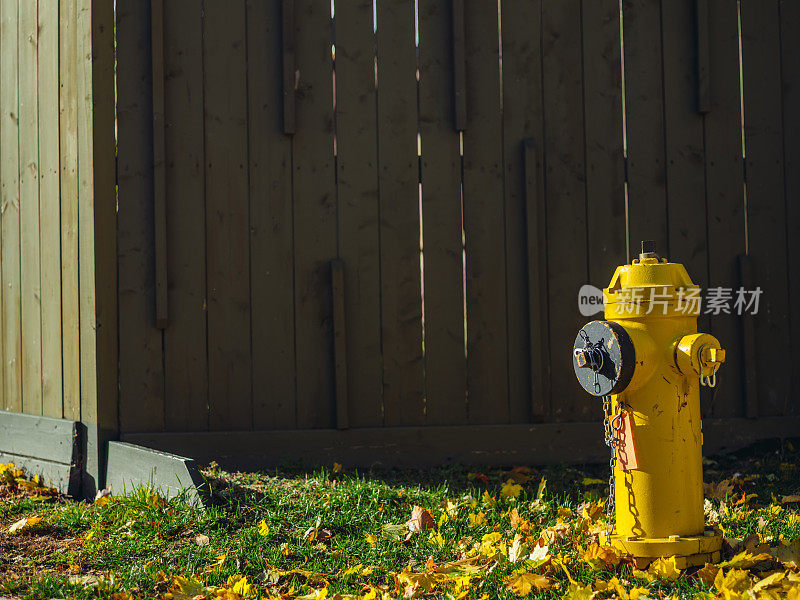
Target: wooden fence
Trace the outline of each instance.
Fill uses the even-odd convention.
[[[683,264],[702,287],[761,286],[759,314],[702,316],[700,324],[729,350],[716,392],[703,398],[704,415],[760,436],[798,422],[765,418],[800,414],[798,370],[787,366],[800,327],[789,306],[800,296],[797,246],[800,235],[799,117],[800,6],[784,0],[506,0],[349,0],[330,3],[317,0],[118,0],[116,4],[118,238],[96,244],[97,255],[118,257],[118,431],[123,439],[178,451],[225,452],[217,443],[227,439],[232,456],[287,444],[290,455],[315,437],[319,454],[346,438],[368,455],[391,443],[399,455],[404,443],[434,461],[445,454],[430,452],[431,430],[463,450],[476,443],[479,430],[497,440],[529,440],[531,456],[562,458],[558,435],[575,442],[595,427],[601,407],[575,383],[569,356],[581,318],[576,296],[583,283],[605,286],[615,266],[631,259],[641,239],[655,239],[661,253]],[[7,140],[28,140],[9,107],[26,105],[3,76],[3,341],[5,381],[16,357],[51,346],[8,327],[26,323],[26,285],[14,267],[25,256],[26,208],[25,161]],[[66,194],[61,171],[61,286],[71,280]],[[8,53],[11,0],[3,0],[3,65],[24,65],[25,52]],[[39,110],[54,103],[58,91],[39,85]],[[42,269],[58,269],[47,261],[49,235],[40,230]],[[76,157],[61,134],[61,168]],[[41,215],[54,215],[44,202],[59,196],[39,189]],[[19,408],[36,413],[41,408],[24,393]],[[537,443],[534,423],[553,424]],[[8,201],[6,187],[17,185],[19,204]],[[75,319],[64,312],[63,344]],[[20,397],[6,382],[5,399]],[[250,430],[249,438],[223,434]]]

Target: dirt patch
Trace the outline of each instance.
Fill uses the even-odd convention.
[[[43,526],[26,533],[12,534],[0,534],[0,569],[25,564],[37,564],[43,562],[55,554],[80,551],[84,541],[80,532],[47,526]]]

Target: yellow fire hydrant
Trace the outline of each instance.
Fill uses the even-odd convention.
[[[643,242],[640,258],[617,268],[608,288],[604,289],[605,320],[586,323],[576,338],[572,360],[578,381],[590,394],[603,398],[606,443],[612,447],[608,530],[604,540],[634,556],[641,568],[656,557],[675,556],[678,568],[718,561],[722,538],[717,530],[705,527],[702,469],[702,438],[699,386],[716,384],[716,372],[726,355],[716,337],[697,331],[700,291],[691,280],[683,265],[658,258],[654,242]],[[616,511],[616,529],[611,529],[611,497]]]

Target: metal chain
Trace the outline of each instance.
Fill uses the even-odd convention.
[[[607,521],[606,534],[606,543],[611,544],[611,536],[613,529],[612,521],[615,511],[615,478],[616,456],[616,447],[619,441],[619,432],[622,426],[622,420],[623,406],[622,402],[618,402],[618,413],[613,413],[610,395],[606,395],[603,399],[604,423],[604,440],[606,445],[611,449],[609,484],[609,493],[606,502],[606,517]]]

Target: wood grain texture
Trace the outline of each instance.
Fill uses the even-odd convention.
[[[51,417],[63,416],[61,322],[61,280],[59,130],[59,15],[58,6],[44,2],[39,5],[38,16],[38,77],[39,167],[39,214],[41,281],[42,397],[43,407],[42,414]]]
[[[158,431],[164,427],[164,374],[162,358],[162,332],[155,328],[153,230],[152,202],[143,200],[151,197],[153,187],[152,124],[151,66],[149,57],[150,37],[149,3],[132,0],[126,0],[117,5],[118,83],[118,190],[119,200],[118,219],[119,327],[120,344],[119,367],[120,424],[123,431]]]
[[[696,61],[695,65],[696,77],[696,91],[697,113],[706,114],[711,110],[711,71],[710,67],[709,16],[709,0],[694,0],[694,7],[696,42]]]
[[[165,138],[165,192],[166,206],[165,221],[167,225],[166,254],[169,277],[169,298],[171,307],[169,325],[164,332],[165,408],[165,427],[172,431],[208,429],[208,394],[206,264],[206,223],[204,173],[204,138],[202,37],[201,0],[170,0],[164,4],[164,37],[169,41],[164,50]]]
[[[207,281],[208,311],[209,425],[212,429],[250,429],[252,425],[252,396],[250,332],[249,243],[249,205],[246,76],[246,14],[244,0],[230,3],[221,0],[214,0],[205,3],[204,39],[205,161]]]
[[[499,46],[497,5],[483,2],[465,4],[467,117],[468,123],[463,139],[464,149],[463,202],[466,255],[468,401],[469,423],[503,423],[509,419],[507,356],[505,226],[503,187],[503,171],[502,122],[500,108]]]
[[[424,420],[424,392],[422,350],[422,310],[420,268],[420,236],[417,137],[418,125],[416,82],[416,66],[413,4],[400,0],[388,0],[377,5],[378,105],[378,143],[379,171],[383,358],[384,362],[384,404],[385,424],[391,426],[422,424]]]
[[[298,427],[333,427],[335,422],[333,355],[333,335],[330,261],[337,253],[337,206],[333,149],[333,107],[330,5],[312,0],[295,0],[295,32],[297,68],[300,72],[296,111],[296,132],[293,139],[293,214],[294,242],[297,402],[296,411]]]
[[[380,297],[380,267],[378,177],[377,114],[375,74],[375,38],[371,0],[341,2],[336,6],[335,23],[335,42],[336,175],[338,199],[338,255],[344,263],[345,318],[347,325],[347,355],[348,419],[351,427],[378,426],[383,423]]]
[[[791,413],[791,370],[773,357],[788,356],[791,351],[788,321],[789,312],[787,254],[786,203],[783,181],[784,175],[780,51],[780,18],[777,0],[751,0],[741,3],[742,48],[746,165],[747,215],[750,255],[756,277],[755,283],[763,290],[758,317],[755,323],[757,374],[759,389],[759,414],[770,416]]]
[[[666,190],[663,74],[661,24],[661,0],[623,0],[623,22],[625,78],[626,82],[626,121],[627,129],[629,244],[631,255],[637,256],[641,240],[655,240],[658,254],[669,256],[671,249],[668,244]]]
[[[345,286],[345,274],[344,263],[339,259],[334,259],[331,264],[334,341],[335,394],[336,404],[336,429],[349,429],[349,407],[347,369],[347,342],[345,309],[346,305]]]
[[[626,251],[624,171],[620,45],[620,24],[619,3],[615,0],[601,0],[582,2],[583,60],[585,131],[588,265],[589,283],[601,288],[608,284],[617,266],[628,262]]]
[[[576,0],[557,4],[545,3],[542,11],[543,45],[543,102],[546,119],[544,147],[548,252],[549,334],[550,361],[553,385],[552,418],[557,421],[570,420],[588,420],[597,416],[597,404],[574,384],[574,373],[569,360],[575,336],[585,320],[580,314],[574,300],[579,289],[588,279],[588,251],[587,247],[585,137],[583,113],[580,3]],[[556,396],[556,389],[563,390]]]
[[[0,219],[0,268],[2,272],[2,305],[3,395],[2,408],[18,412],[23,410],[21,313],[22,307],[20,261],[20,185],[18,65],[18,8],[16,0],[3,0],[0,6],[0,37],[3,43],[0,58],[0,72],[4,82],[0,89]]]
[[[709,286],[706,194],[703,117],[696,109],[697,97],[697,74],[698,50],[693,29],[685,26],[696,18],[696,0],[677,0],[662,11],[664,113],[666,172],[668,248],[664,248],[661,254],[685,266],[693,282],[706,290]],[[702,413],[710,416],[712,404],[725,401],[716,389],[703,387],[700,392]],[[697,319],[698,331],[710,332],[710,317],[703,314]]]
[[[781,76],[782,84],[784,164],[788,257],[789,307],[797,306],[800,301],[800,267],[796,258],[800,255],[800,207],[796,200],[800,195],[800,115],[795,107],[800,106],[800,46],[796,33],[800,27],[800,7],[799,3],[783,0],[780,4],[781,34]],[[790,339],[795,340],[800,339],[800,317],[790,310],[789,318],[790,328]],[[800,389],[800,370],[792,369],[791,390]],[[800,403],[796,395],[789,408],[792,414],[800,414]]]
[[[465,45],[465,15],[464,0],[452,0],[451,22],[452,46],[452,63],[454,120],[455,130],[462,131],[466,128],[467,120],[466,93],[466,68]]]
[[[39,164],[38,81],[37,60],[38,27],[37,2],[30,1],[19,4],[18,43],[19,77],[19,180],[20,202],[20,270],[22,353],[21,358],[23,411],[29,414],[41,415],[43,410],[42,395],[41,290]]]
[[[710,112],[704,116],[705,168],[707,219],[708,286],[739,287],[738,256],[745,253],[745,210],[739,70],[738,10],[736,5],[725,0],[709,0],[709,11],[713,18],[709,22],[710,68],[714,75]],[[735,315],[719,314],[711,318],[709,332],[716,336],[726,350],[726,370],[719,375],[709,413],[707,404],[703,405],[703,416],[730,417],[743,415],[745,398],[743,386],[747,377],[754,374],[755,364],[744,361],[743,347],[740,342],[741,328],[740,319]]]
[[[282,58],[283,102],[283,134],[295,134],[296,92],[295,88],[296,76],[295,22],[294,0],[282,0],[282,9],[281,14],[282,30],[281,34],[282,46],[281,50]]]
[[[419,48],[419,122],[422,152],[421,158],[422,202],[423,219],[426,425],[466,424],[467,416],[463,273],[461,190],[461,160],[458,134],[451,123],[455,109],[458,123],[459,101],[458,77],[453,81],[451,62],[459,60],[452,46],[456,43],[451,25],[457,20],[445,3],[435,0],[422,0],[419,4],[420,43]],[[453,11],[460,4],[463,11],[463,2],[454,0]],[[463,37],[463,14],[460,33]]]
[[[294,268],[293,256],[292,139],[282,133],[281,37],[280,32],[281,0],[253,1],[247,3],[248,49],[248,90],[249,98],[248,125],[250,173],[250,241],[251,263],[250,271],[253,410],[254,429],[291,429],[296,423],[295,407]]]
[[[168,275],[166,199],[165,129],[164,114],[165,91],[164,36],[164,0],[151,0],[151,42],[153,157],[153,196],[155,260],[156,328],[163,329],[167,328],[169,315],[168,298]]]
[[[535,191],[527,187],[525,140],[530,140],[532,148],[543,139],[541,27],[541,2],[513,1],[501,3],[503,61],[503,123],[505,198],[506,272],[507,283],[509,414],[511,422],[529,422],[532,406],[536,406],[535,419],[542,419],[544,407],[539,380],[541,375],[538,357],[545,346],[531,347],[532,327],[538,332],[543,323],[539,310],[531,306],[539,303],[542,293],[541,281],[529,281],[529,262],[538,264],[540,247],[546,254],[546,241],[539,238],[538,225],[533,232],[528,230],[526,216],[529,209],[537,210],[540,198],[530,196]],[[533,361],[536,365],[536,390],[531,389]]]

